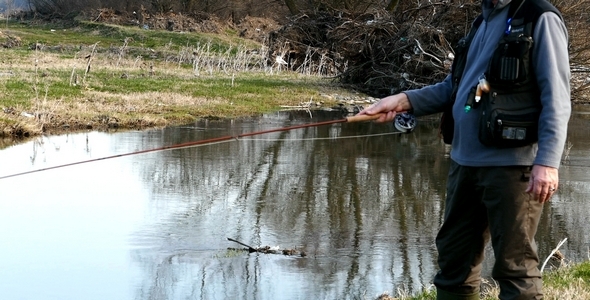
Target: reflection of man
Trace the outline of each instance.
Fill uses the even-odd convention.
[[[558,171],[567,131],[567,124],[571,111],[569,79],[570,75],[567,47],[567,31],[559,12],[545,0],[482,0],[483,17],[474,22],[473,34],[467,44],[464,64],[453,65],[453,73],[442,82],[431,86],[386,97],[359,113],[369,115],[383,113],[377,122],[391,122],[397,112],[412,111],[418,116],[441,112],[454,101],[452,112],[454,123],[451,155],[452,161],[448,177],[446,205],[443,223],[436,240],[440,270],[435,277],[438,299],[479,299],[480,278],[484,246],[491,238],[495,259],[492,275],[500,287],[500,299],[542,299],[542,285],[537,248],[534,240],[543,205],[554,193],[558,185]],[[523,104],[534,116],[529,124],[523,125],[529,116],[507,110],[490,110],[499,104],[510,106]],[[533,45],[517,54],[527,43]],[[506,113],[502,118],[497,116]]]

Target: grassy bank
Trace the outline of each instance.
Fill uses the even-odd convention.
[[[171,125],[191,122],[197,118],[240,117],[278,110],[286,106],[319,105],[330,106],[335,103],[333,95],[351,95],[350,91],[337,86],[333,80],[310,74],[306,75],[285,71],[283,66],[264,57],[265,46],[254,41],[240,38],[231,30],[221,35],[160,31],[88,22],[79,22],[68,27],[54,24],[32,24],[10,23],[0,31],[0,41],[4,46],[0,51],[1,62],[0,69],[0,136],[28,136],[64,130],[118,128],[129,129]]]
[[[574,264],[548,271],[543,273],[544,287],[544,299],[549,300],[581,300],[590,299],[590,261],[578,264]],[[396,299],[403,300],[432,300],[436,299],[436,292],[434,286],[416,295],[407,295],[402,292],[396,297],[385,294],[377,298],[377,300],[392,300]],[[481,299],[486,300],[491,300],[498,299],[499,288],[495,282],[489,282],[485,284],[481,294]]]

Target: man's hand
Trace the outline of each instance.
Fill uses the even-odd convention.
[[[373,104],[367,108],[362,110],[358,115],[374,115],[379,113],[384,114],[379,118],[374,121],[380,123],[387,122],[391,122],[395,117],[396,113],[400,112],[409,111],[412,107],[405,93],[401,93],[386,97],[382,99],[378,102]]]
[[[559,181],[558,176],[558,171],[556,168],[539,165],[534,165],[532,169],[529,181],[527,188],[525,192],[532,194],[533,198],[541,203],[547,202],[557,189]]]

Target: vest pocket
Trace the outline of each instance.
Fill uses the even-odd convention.
[[[486,73],[486,77],[491,83],[502,84],[517,84],[525,82],[530,79],[530,50],[533,45],[532,37],[523,35],[519,36],[514,36],[510,35],[503,38],[498,45],[492,57]]]
[[[484,145],[492,147],[507,148],[520,147],[530,145],[538,141],[538,125],[541,108],[540,104],[535,104],[531,101],[523,101],[524,94],[503,94],[493,91],[482,100],[482,105],[480,115],[478,140]]]

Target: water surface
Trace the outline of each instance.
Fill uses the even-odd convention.
[[[435,236],[442,219],[443,203],[449,159],[438,135],[435,121],[424,119],[412,134],[392,134],[393,126],[368,123],[343,123],[268,134],[196,147],[128,156],[44,171],[0,180],[0,290],[4,299],[373,299],[384,291],[394,295],[398,290],[413,292],[429,286],[436,270]],[[94,132],[43,137],[0,150],[0,176],[186,142],[221,137],[339,118],[327,113],[281,112],[247,120],[201,121],[185,126],[139,132],[104,133]],[[589,221],[586,214],[590,209],[590,131],[588,114],[575,114],[570,124],[568,147],[560,173],[560,189],[545,210],[537,238],[543,259],[562,239],[569,238],[561,250],[570,261],[586,260],[590,246]],[[241,245],[228,241],[228,236],[253,246],[275,246],[306,251],[307,257],[228,251]],[[487,259],[485,268],[488,273],[492,257]]]

